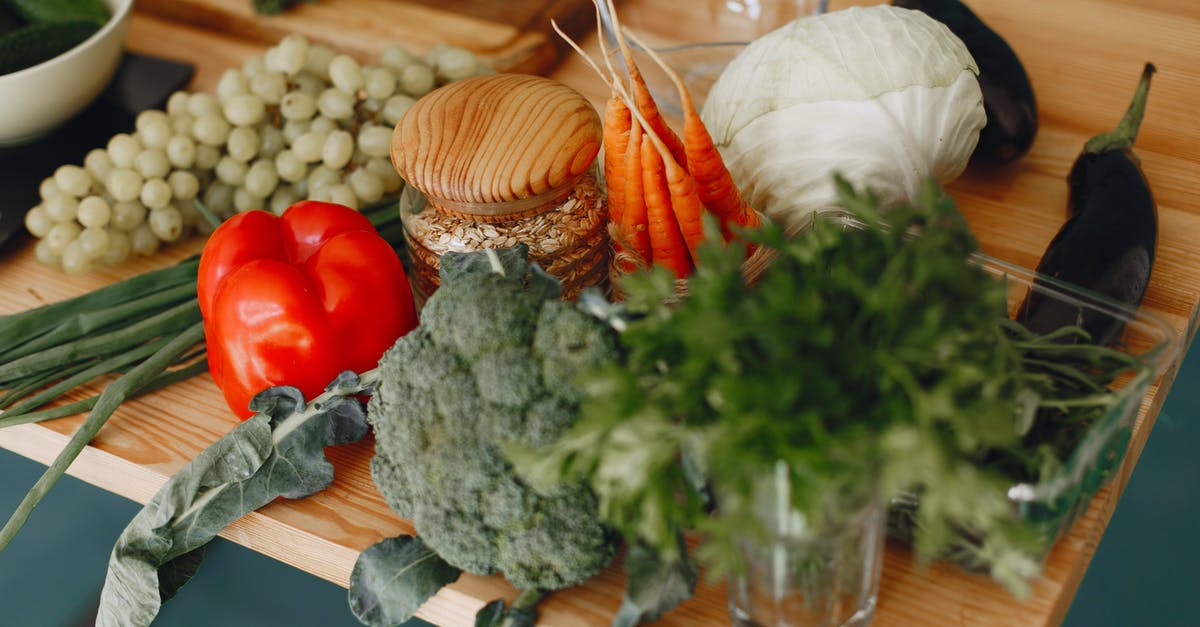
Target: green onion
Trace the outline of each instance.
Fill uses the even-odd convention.
[[[7,546],[23,526],[34,508],[62,476],[81,451],[91,440],[125,399],[130,397],[151,381],[181,354],[203,339],[204,335],[202,322],[198,321],[181,333],[128,373],[106,387],[85,420],[56,458],[34,485],[0,532],[0,552]]]

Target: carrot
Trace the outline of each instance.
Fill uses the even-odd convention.
[[[612,90],[612,95],[606,104],[602,125],[602,138],[604,149],[603,169],[604,173],[606,197],[610,222],[614,224],[621,224],[625,199],[624,184],[624,169],[620,161],[626,153],[632,119],[626,101],[618,95],[617,88],[613,82],[615,75],[602,40],[600,46],[610,73],[614,77],[611,81],[578,44],[561,30],[555,20],[551,20],[552,27],[586,62]],[[600,25],[600,7],[596,4],[596,22]],[[620,244],[615,245],[620,250]]]
[[[624,201],[625,213],[620,224],[622,236],[626,238],[630,252],[640,257],[643,266],[649,265],[652,260],[651,241],[648,229],[647,207],[644,195],[644,185],[641,154],[641,146],[643,135],[640,124],[633,124],[629,135],[623,164],[625,185],[625,196]]]
[[[606,104],[603,120],[603,136],[604,153],[603,168],[610,221],[620,224],[623,220],[624,198],[624,169],[621,161],[626,151],[630,139],[631,115],[620,99],[614,95]]]
[[[671,197],[673,212],[693,263],[698,263],[698,249],[705,239],[703,220],[704,207],[698,194],[697,183],[694,177],[667,154],[663,156],[664,171]]]
[[[638,68],[617,16],[613,0],[606,0],[616,40],[627,67],[635,103],[638,110],[645,119],[648,128],[654,132],[667,147],[677,163],[686,164],[686,157],[683,145],[678,136],[672,131],[663,118]],[[638,44],[649,50],[644,44]]]
[[[672,208],[671,195],[664,172],[664,158],[660,152],[661,148],[654,144],[652,132],[648,132],[642,137],[640,154],[641,158],[648,234],[654,263],[662,265],[670,270],[680,279],[686,278],[692,272],[692,263]]]
[[[657,54],[630,32],[629,37],[644,48],[667,75],[675,86],[679,96],[684,117],[683,143],[689,172],[695,177],[699,198],[705,207],[719,218],[724,236],[729,239],[728,226],[730,222],[745,227],[753,228],[760,225],[759,216],[743,198],[713,141],[711,136],[695,108],[693,101],[680,76]]]

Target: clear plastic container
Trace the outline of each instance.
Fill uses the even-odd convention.
[[[1030,293],[1039,293],[1047,298],[1079,309],[1081,315],[1108,319],[1121,326],[1115,347],[1141,358],[1142,369],[1120,377],[1109,386],[1116,398],[1106,413],[1092,421],[1056,472],[1033,483],[1014,483],[1007,491],[1014,517],[1036,530],[1037,550],[1023,556],[1040,563],[1056,541],[1089,506],[1093,496],[1116,476],[1125,458],[1135,424],[1144,405],[1148,404],[1147,393],[1151,385],[1163,376],[1180,348],[1176,331],[1162,318],[1082,288],[979,253],[974,260],[1007,286],[1010,317],[1014,315]],[[985,570],[994,565],[977,550],[987,538],[977,530],[961,528],[958,540],[945,557],[973,570]],[[894,499],[889,508],[889,535],[903,541],[910,541],[919,495],[910,493]]]

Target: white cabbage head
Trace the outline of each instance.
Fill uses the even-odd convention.
[[[803,226],[815,211],[837,208],[833,174],[838,172],[854,184],[871,188],[885,205],[915,199],[922,181],[931,176],[944,183],[958,176],[966,166],[986,120],[976,64],[963,43],[946,26],[920,12],[886,5],[853,8],[800,18],[752,42],[725,68],[705,100],[702,117],[748,203],[791,231]]]

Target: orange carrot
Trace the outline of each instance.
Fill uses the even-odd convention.
[[[606,75],[577,43],[560,29],[556,21],[552,19],[551,24],[553,28],[580,56],[612,90],[612,95],[606,105],[602,125],[602,139],[605,151],[603,165],[606,193],[610,222],[619,226],[623,219],[625,197],[624,188],[624,169],[620,162],[626,152],[632,118],[625,98],[619,95],[620,84],[615,84],[615,74],[602,40],[600,45],[611,79]],[[600,15],[600,5],[596,4],[596,14],[597,24],[601,24]],[[619,252],[621,247],[619,243],[615,245]]]
[[[671,158],[668,153],[662,156],[665,175],[670,193],[673,212],[693,264],[698,263],[698,249],[705,239],[703,220],[704,207],[698,194],[697,183],[694,177]]]
[[[685,278],[692,272],[692,265],[685,242],[680,231],[672,208],[671,195],[664,172],[664,160],[653,140],[651,132],[647,132],[642,138],[641,147],[641,154],[645,204],[647,216],[647,227],[652,253],[653,262],[664,266],[673,272],[677,278]]]
[[[626,64],[636,107],[645,119],[649,129],[653,131],[667,147],[678,164],[685,164],[686,158],[682,142],[664,120],[639,70],[625,36],[625,30],[620,26],[613,0],[606,0],[616,40]],[[644,44],[639,44],[648,49]]]
[[[610,221],[616,224],[622,224],[625,204],[625,169],[622,161],[627,151],[632,123],[632,117],[624,102],[614,94],[606,104],[603,122],[603,136],[604,153],[603,168]]]
[[[704,206],[719,218],[723,232],[728,240],[728,223],[752,228],[760,225],[759,215],[744,200],[702,120],[695,108],[693,101],[680,76],[653,51],[631,34],[632,39],[647,50],[651,57],[663,70],[674,84],[679,96],[684,117],[684,128],[683,141],[689,172],[695,177],[699,197]]]
[[[652,260],[651,241],[647,223],[647,208],[645,200],[641,153],[641,146],[643,135],[640,124],[633,124],[628,139],[627,148],[622,165],[624,169],[625,193],[624,204],[625,210],[623,219],[620,223],[620,231],[626,239],[630,252],[640,257],[643,266],[648,266]]]

